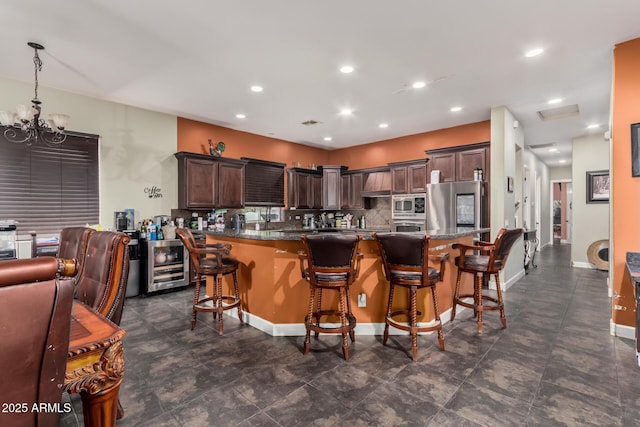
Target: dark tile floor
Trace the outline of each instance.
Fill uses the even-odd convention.
[[[358,336],[352,347],[350,362],[344,362],[337,337],[321,335],[306,357],[301,354],[303,337],[272,337],[226,316],[224,337],[218,336],[210,317],[200,313],[197,329],[190,332],[191,289],[169,294],[127,300],[122,325],[128,334],[125,340],[126,375],[119,394],[126,413],[119,426],[334,426],[411,425],[426,426],[528,425],[535,426],[572,425],[625,426],[640,425],[640,370],[635,359],[635,341],[612,337],[609,332],[610,311],[605,272],[569,268],[570,246],[547,247],[538,258],[539,266],[505,292],[508,328],[501,330],[498,312],[485,313],[484,335],[478,335],[469,310],[445,326],[446,351],[440,352],[434,335],[419,337],[419,361],[411,361],[409,336],[392,336],[385,348],[379,336]],[[75,412],[61,417],[60,426],[83,425],[79,398],[72,396]]]

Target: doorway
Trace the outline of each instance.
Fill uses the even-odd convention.
[[[552,229],[552,240],[553,244],[571,244],[572,191],[572,181],[558,181],[552,183],[552,206],[551,213],[552,219],[551,223]]]

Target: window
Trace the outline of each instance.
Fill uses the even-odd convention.
[[[39,141],[30,147],[23,143],[17,144],[6,140],[0,131],[0,220],[14,220],[18,222],[18,232],[23,235],[30,231],[35,231],[39,234],[58,234],[62,228],[73,226],[82,226],[99,222],[99,183],[98,160],[98,137],[94,135],[68,135],[66,141],[59,145],[48,145]]]

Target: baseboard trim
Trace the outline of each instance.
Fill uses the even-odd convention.
[[[610,321],[610,331],[611,335],[623,338],[630,339],[635,339],[635,328],[630,326],[618,324],[614,323],[612,319]]]
[[[580,268],[595,269],[595,266],[592,264],[588,262],[584,262],[572,261],[571,264],[572,267]]]
[[[272,336],[303,336],[307,333],[303,323],[283,324],[275,324],[253,314],[247,312],[243,312],[244,323]],[[355,330],[355,334],[365,336],[372,335],[382,335],[384,331],[385,323],[357,323]],[[441,320],[443,325],[451,321],[451,308],[440,314]],[[409,333],[392,327],[388,330],[390,335],[406,335]],[[223,312],[225,316],[229,316],[237,319],[237,308]],[[458,307],[457,311],[457,315],[471,309],[464,307]],[[432,335],[435,331],[424,333],[420,333],[420,335]],[[430,322],[420,322],[419,325],[428,325]]]
[[[526,273],[524,269],[522,269],[514,276],[508,280],[502,283],[502,291],[505,291],[509,289],[515,283],[526,275]],[[491,280],[490,280],[488,285],[490,290],[496,290],[497,288],[496,283],[493,277],[493,275]]]

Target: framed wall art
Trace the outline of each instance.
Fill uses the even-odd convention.
[[[610,179],[609,170],[603,170],[599,171],[586,171],[586,203],[608,203],[610,196]]]

